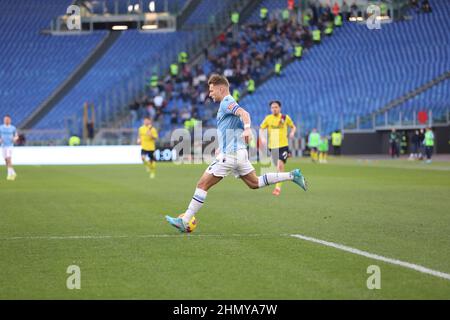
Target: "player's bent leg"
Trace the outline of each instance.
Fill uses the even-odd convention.
[[[149,166],[148,164],[150,174],[150,178],[152,179],[155,178],[156,168],[156,161],[153,159],[149,161]]]
[[[279,159],[278,158],[277,165],[277,171],[280,172],[284,172],[285,168],[285,164],[283,160]],[[282,184],[283,183],[279,182],[277,183],[276,183],[274,191],[272,193],[273,195],[278,196],[279,196],[281,192],[281,188]]]
[[[144,164],[146,172],[149,172],[150,170],[149,166],[149,162],[147,161],[146,156],[145,154],[141,154],[141,159],[143,164]]]
[[[201,208],[206,200],[207,192],[210,188],[219,182],[223,177],[217,177],[212,174],[205,172],[197,183],[197,187],[192,198],[190,203],[187,209],[182,218],[173,218],[169,216],[166,216],[166,220],[173,226],[177,228],[181,232],[188,232],[186,227],[194,216]]]
[[[278,160],[277,167],[278,172],[284,172],[285,168],[285,164],[282,160]]]
[[[257,176],[255,171],[253,171],[248,174],[240,177],[245,184],[251,189],[258,189],[259,187],[259,181],[258,176]]]
[[[278,196],[281,194],[281,188],[282,184],[283,183],[279,182],[275,184],[275,187],[272,193],[273,195]],[[277,172],[284,172],[284,164],[282,160],[278,159],[277,162]]]
[[[285,181],[292,181],[298,185],[306,191],[307,187],[306,180],[299,169],[296,169],[290,172],[268,173],[258,177],[254,171],[248,174],[240,177],[246,183],[249,188],[254,189],[263,188],[263,187]]]
[[[5,161],[5,166],[7,169],[7,178],[5,179],[10,180],[11,180],[10,177],[10,171],[8,158],[5,157],[4,159]]]
[[[223,177],[218,176],[205,172],[200,179],[197,184],[197,188],[199,188],[205,191],[207,191],[213,186],[223,179]]]
[[[11,157],[6,157],[5,160],[6,165],[7,169],[7,180],[12,181],[16,179],[17,175],[12,166],[12,162]]]

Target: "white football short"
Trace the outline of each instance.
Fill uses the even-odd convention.
[[[224,177],[231,173],[237,178],[241,176],[245,176],[255,170],[248,157],[248,153],[246,149],[239,149],[236,153],[232,154],[219,154],[215,160],[210,164],[206,170],[206,172],[213,175],[217,177]]]
[[[13,147],[2,147],[2,154],[4,159],[9,158],[13,157],[12,156]]]

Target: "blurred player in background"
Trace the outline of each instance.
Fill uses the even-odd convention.
[[[154,157],[155,146],[155,142],[158,138],[158,133],[156,129],[152,125],[152,121],[149,117],[145,117],[143,121],[143,125],[138,129],[138,136],[137,143],[141,145],[141,157],[143,162],[146,167],[147,172],[150,172],[150,177],[152,180],[155,176],[156,167],[156,163]]]
[[[268,130],[269,149],[271,153],[273,163],[277,168],[277,172],[284,172],[289,152],[288,141],[288,127],[292,128],[290,129],[289,139],[293,139],[296,131],[296,128],[291,118],[287,115],[281,113],[281,102],[276,100],[269,102],[272,114],[265,117],[260,126],[260,131],[259,135],[261,138],[261,143],[266,144],[264,132]],[[272,194],[278,196],[281,192],[281,181],[275,185],[275,188]]]
[[[318,159],[318,149],[320,142],[320,134],[318,133],[316,128],[313,128],[308,138],[308,146],[310,150],[310,155],[313,162],[316,162]]]
[[[329,148],[329,144],[328,137],[326,136],[322,136],[320,141],[318,149],[319,149],[319,163],[327,163],[327,159]]]
[[[18,139],[18,134],[15,126],[11,125],[11,118],[9,115],[5,115],[3,122],[5,122],[0,127],[0,141],[2,149],[2,154],[6,164],[7,170],[7,180],[12,181],[17,177],[16,173],[13,168],[12,163],[12,153],[14,144]]]
[[[181,217],[175,218],[166,215],[166,220],[173,226],[182,232],[189,232],[188,227],[191,220],[200,209],[205,201],[208,190],[229,174],[232,173],[241,179],[249,188],[254,189],[262,188],[269,185],[284,181],[292,181],[306,191],[307,188],[305,179],[298,168],[290,172],[267,173],[261,176],[257,176],[253,165],[250,163],[247,150],[247,144],[252,140],[251,121],[249,113],[241,107],[230,94],[229,83],[226,77],[216,74],[211,76],[208,82],[209,88],[209,96],[216,102],[220,102],[217,118],[219,149],[220,153],[217,157],[206,170],[198,182],[194,195],[186,211]],[[228,201],[237,201],[231,199]]]
[[[434,138],[435,140],[434,134],[431,128],[429,127],[426,129],[425,136],[423,143],[425,147],[425,151],[426,155],[427,158],[426,163],[430,163],[433,161],[431,160],[434,146]]]

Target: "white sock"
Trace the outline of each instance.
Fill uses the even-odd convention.
[[[8,168],[8,176],[14,175],[15,172],[14,172],[13,168],[9,167]]]
[[[207,194],[207,192],[201,189],[197,188],[196,189],[194,195],[189,205],[189,206],[184,215],[183,218],[184,223],[188,223],[197,212],[199,211],[203,204],[206,198]]]
[[[289,180],[293,180],[293,175],[289,172],[281,172],[279,173],[268,173],[258,177],[258,187],[261,188],[272,184],[276,184],[276,183],[285,181]]]

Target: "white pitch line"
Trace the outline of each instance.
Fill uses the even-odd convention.
[[[136,238],[187,238],[191,237],[198,238],[252,238],[275,237],[284,237],[288,236],[320,244],[369,258],[400,266],[421,272],[427,274],[448,280],[450,280],[450,274],[430,269],[416,264],[405,262],[395,259],[389,258],[350,247],[344,245],[326,241],[298,234],[186,234],[148,234],[146,235],[91,235],[45,236],[22,236],[0,237],[0,241],[35,240],[88,240],[113,239]]]
[[[314,238],[305,236],[298,234],[292,234],[289,236],[316,243],[331,247],[369,258],[400,266],[414,270],[423,273],[448,280],[450,280],[450,274],[434,270],[415,264],[374,254],[354,248],[343,245]]]
[[[136,235],[79,235],[57,236],[22,236],[0,237],[0,241],[30,240],[90,240],[113,239],[136,238],[176,238],[191,237],[200,238],[205,237],[228,238],[249,238],[262,237],[281,236],[278,234],[212,234],[180,234],[158,234]]]

